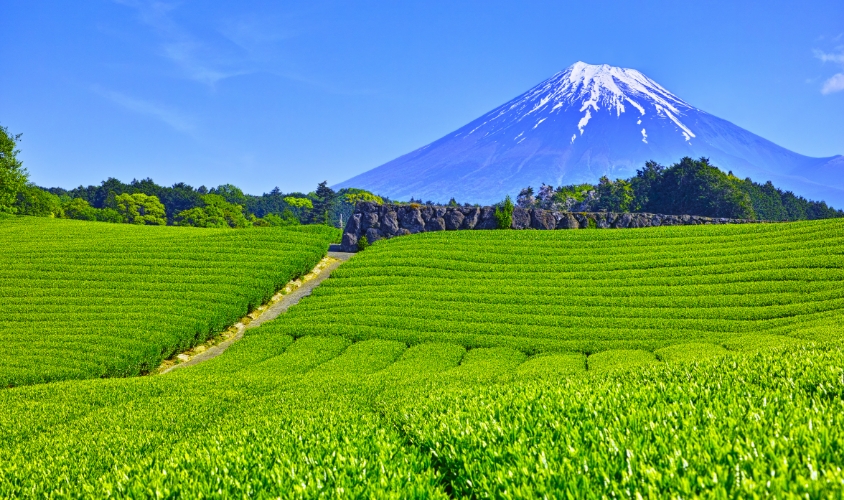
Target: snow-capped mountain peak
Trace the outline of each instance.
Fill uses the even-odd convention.
[[[772,180],[777,186],[814,199],[824,199],[838,207],[844,205],[844,157],[810,158],[787,150],[728,122],[692,106],[637,70],[577,62],[524,93],[455,131],[428,145],[342,183],[335,187],[360,187],[398,199],[418,198],[444,200],[454,197],[458,200],[485,203],[496,202],[528,185],[594,183],[603,175],[613,178],[629,178],[650,159],[668,165],[685,156],[709,158],[716,165],[741,177],[749,177],[761,182]]]
[[[582,110],[591,107],[597,111],[599,102],[610,108],[614,108],[618,114],[625,112],[625,102],[631,105],[644,115],[646,111],[639,101],[643,99],[679,115],[681,109],[688,109],[689,105],[637,70],[606,65],[592,65],[582,62],[578,62],[559,74],[562,81],[561,93],[573,101],[582,101]]]
[[[476,130],[489,123],[502,122],[515,112],[520,114],[518,122],[528,119],[536,119],[531,128],[536,128],[551,115],[575,111],[581,114],[572,133],[571,143],[584,134],[588,124],[597,113],[604,112],[614,114],[617,118],[628,111],[637,114],[638,125],[644,116],[670,120],[676,127],[676,133],[686,141],[690,141],[696,135],[682,119],[683,114],[694,108],[637,70],[606,65],[592,65],[582,62],[577,62],[519,97],[488,114]],[[641,134],[641,129],[636,129],[635,134]],[[519,130],[516,135],[527,131]]]

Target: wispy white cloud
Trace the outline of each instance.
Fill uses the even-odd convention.
[[[369,95],[377,92],[371,89],[352,88],[336,80],[313,76],[283,50],[279,50],[282,43],[307,31],[312,22],[306,19],[316,15],[313,11],[277,13],[272,11],[260,13],[246,12],[212,21],[210,25],[200,26],[180,22],[180,15],[187,16],[191,13],[179,11],[180,4],[164,0],[112,0],[118,4],[126,6],[134,10],[139,21],[153,31],[157,38],[159,54],[174,64],[181,76],[214,88],[217,83],[232,77],[257,73],[263,73],[310,86],[329,93],[347,95]]]
[[[175,64],[185,77],[213,87],[219,81],[236,76],[251,73],[256,70],[246,59],[232,52],[231,48],[221,47],[219,43],[215,44],[196,36],[173,19],[174,11],[178,8],[177,4],[154,0],[114,0],[116,3],[127,6],[135,10],[140,21],[151,28],[159,39],[160,54]]]
[[[834,51],[828,52],[815,49],[814,53],[815,57],[825,63],[829,62],[840,66],[844,70],[844,46],[837,46]],[[821,93],[826,95],[842,91],[844,91],[844,72],[839,72],[824,81],[821,89]],[[841,39],[839,35],[835,40]]]
[[[821,92],[825,95],[841,91],[844,91],[844,73],[837,73],[830,78],[825,81],[822,88]]]
[[[823,62],[831,62],[840,64],[844,64],[844,48],[839,47],[840,52],[826,52],[819,50],[814,50],[815,57],[819,59]]]
[[[195,130],[194,121],[189,117],[175,110],[161,104],[132,97],[116,91],[106,90],[99,87],[93,87],[94,91],[114,103],[130,111],[157,119],[163,122],[178,132],[190,133]]]

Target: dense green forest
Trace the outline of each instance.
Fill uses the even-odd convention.
[[[96,185],[82,186],[72,189],[38,187],[28,181],[28,172],[17,158],[20,135],[10,134],[6,128],[0,126],[0,213],[6,213],[120,223],[206,227],[284,226],[302,224],[324,224],[341,228],[349,218],[357,201],[391,201],[364,190],[351,188],[334,191],[323,181],[314,191],[283,193],[278,187],[259,196],[246,194],[237,186],[226,184],[210,188],[177,183],[169,187],[159,185],[149,178],[125,183],[112,177]],[[775,187],[770,181],[763,184],[722,172],[705,158],[694,160],[687,157],[668,168],[650,161],[633,178],[611,181],[605,175],[598,183],[555,187],[543,184],[536,193],[532,187],[524,188],[517,197],[518,206],[564,211],[648,212],[679,215],[683,214],[777,221],[807,220],[844,217],[844,211],[831,208],[824,202],[812,201]],[[458,204],[452,197],[449,204]]]
[[[563,211],[645,212],[680,215],[684,214],[705,216],[780,221],[807,220],[844,217],[844,211],[834,209],[823,202],[812,201],[775,187],[770,181],[760,185],[749,178],[741,179],[729,172],[725,173],[704,158],[697,160],[686,157],[670,167],[665,167],[654,162],[647,162],[634,178],[611,181],[604,175],[597,184],[566,185],[555,188],[544,184],[535,192],[532,187],[523,188],[517,198],[517,205],[526,208],[532,207]]]
[[[252,225],[277,226],[318,223],[339,227],[351,214],[357,201],[383,201],[378,197],[360,189],[344,189],[336,192],[322,182],[310,193],[282,193],[278,187],[259,196],[246,194],[237,186],[226,184],[208,189],[204,185],[196,188],[184,183],[178,183],[169,187],[158,185],[151,179],[135,180],[126,184],[112,177],[97,186],[78,187],[70,190],[59,188],[46,189],[30,186],[29,190],[34,192],[32,199],[40,198],[49,202],[33,202],[34,207],[21,211],[33,215],[53,215],[90,220],[109,220],[103,216],[116,210],[122,215],[126,211],[120,209],[120,200],[129,197],[144,197],[151,203],[159,202],[162,213],[163,224],[205,227],[244,227]],[[86,205],[80,216],[76,213],[67,214],[67,207],[75,205]]]
[[[71,189],[40,187],[30,182],[28,172],[17,157],[20,134],[15,135],[0,126],[0,213],[146,225],[171,225],[205,227],[285,226],[303,224],[323,224],[339,227],[348,219],[358,201],[384,202],[381,198],[363,190],[351,188],[334,191],[323,182],[311,193],[282,193],[278,187],[259,196],[246,194],[236,186],[227,184],[208,189],[204,185],[196,188],[184,183],[177,183],[169,187],[158,185],[152,179],[134,180],[127,184],[111,177],[98,185],[81,186]]]

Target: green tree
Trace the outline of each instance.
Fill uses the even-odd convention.
[[[221,196],[229,203],[244,206],[247,204],[248,198],[239,187],[230,184],[224,184],[210,190],[208,194],[212,194]]]
[[[141,193],[124,193],[115,197],[115,201],[117,206],[117,211],[127,223],[139,225],[166,225],[166,216],[164,207],[156,196],[151,196]]]
[[[648,161],[642,170],[637,170],[637,175],[630,180],[631,186],[633,190],[634,199],[629,210],[636,212],[640,212],[645,210],[649,203],[652,189],[662,178],[665,168],[654,161]]]
[[[227,199],[219,195],[209,194],[202,197],[206,209],[209,213],[213,213],[215,217],[221,217],[230,228],[242,228],[251,226],[251,225],[244,213],[243,205],[229,202]]]
[[[20,151],[16,149],[18,141],[20,140],[21,134],[11,135],[5,127],[0,126],[0,213],[16,213],[17,209],[15,206],[19,192],[23,190],[27,184],[28,178],[28,172],[22,167],[22,161],[17,159],[17,155]]]
[[[334,208],[336,192],[327,185],[327,180],[319,183],[314,197],[313,208],[311,215],[311,223],[320,224],[331,225],[331,212]]]
[[[96,216],[96,220],[101,222],[118,223],[124,223],[125,221],[124,217],[115,209],[111,208],[104,208],[102,209],[97,209]]]
[[[346,203],[347,203],[354,207],[358,202],[374,202],[380,204],[384,203],[381,197],[367,191],[359,189],[349,189],[347,193],[343,197]]]
[[[20,215],[25,215],[45,217],[60,217],[63,215],[62,202],[59,197],[32,184],[28,184],[18,192],[15,204],[16,213]]]
[[[175,225],[211,228],[243,228],[253,225],[244,213],[243,207],[237,204],[229,203],[223,196],[215,194],[202,195],[203,206],[191,208],[178,213],[175,218]]]
[[[65,199],[61,206],[61,217],[70,219],[115,223],[122,223],[126,220],[117,210],[110,208],[99,209],[91,206],[86,200],[79,198]]]
[[[634,192],[630,182],[622,179],[618,179],[614,182],[609,180],[606,176],[602,176],[599,181],[596,191],[599,197],[597,207],[600,210],[606,210],[612,212],[626,212],[630,210],[634,197]]]
[[[228,226],[221,214],[212,214],[204,207],[196,207],[179,212],[174,219],[174,225],[207,228],[224,228]]]
[[[507,195],[501,207],[496,207],[495,212],[495,216],[497,220],[499,229],[509,229],[512,225],[512,218],[514,207],[511,198]]]
[[[283,198],[283,201],[292,207],[299,208],[307,209],[309,210],[313,209],[313,204],[311,200],[307,198],[302,198],[289,196]]]
[[[665,170],[651,187],[646,207],[647,211],[668,214],[684,214],[717,217],[744,218],[755,218],[752,203],[749,195],[741,190],[727,175],[714,166],[710,165],[707,157],[696,160],[686,157],[678,163]]]
[[[86,200],[79,198],[73,198],[63,203],[62,210],[65,218],[71,219],[82,220],[95,221],[97,220],[96,209],[89,204]]]
[[[264,221],[264,225],[275,227],[281,227],[286,226],[299,225],[300,221],[290,209],[285,209],[280,216],[277,214],[271,213],[266,215],[261,219],[257,219],[260,221]]]

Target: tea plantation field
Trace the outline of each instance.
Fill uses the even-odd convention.
[[[662,228],[610,231],[487,231],[420,234],[377,243],[343,265],[309,297],[277,319],[251,331],[222,355],[199,365],[160,376],[98,380],[75,380],[0,389],[0,497],[90,497],[221,498],[235,497],[334,498],[694,498],[831,498],[844,496],[844,356],[840,300],[844,263],[844,223],[826,221],[770,225]]]
[[[0,387],[74,378],[135,375],[156,367],[162,360],[223,330],[268,298],[287,281],[310,270],[322,256],[337,232],[328,228],[308,227],[286,230],[267,228],[235,231],[108,224],[29,217],[0,218],[0,370]]]
[[[657,360],[749,349],[796,340],[824,340],[830,327],[841,326],[844,303],[844,223],[836,220],[811,223],[653,228],[631,231],[470,231],[427,233],[376,244],[339,270],[308,299],[275,324],[278,332],[294,336],[332,333],[354,340],[381,338],[413,344],[429,341],[449,341],[468,347],[512,347],[530,354],[548,351],[571,351],[591,354],[620,349],[618,356]],[[616,359],[613,353],[603,353],[601,359]]]

